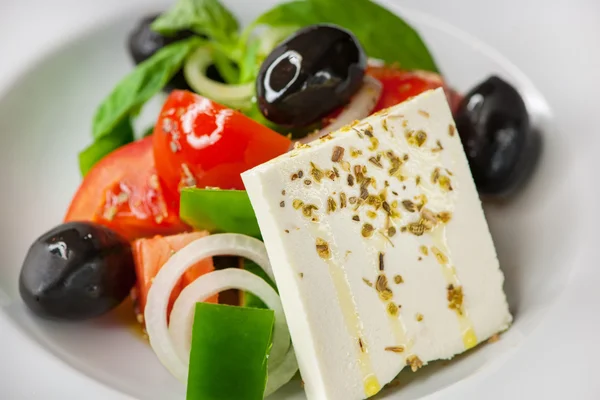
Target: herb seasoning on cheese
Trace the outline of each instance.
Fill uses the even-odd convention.
[[[502,288],[503,279],[465,155],[442,89],[427,92],[362,121],[358,121],[306,146],[300,146],[288,153],[246,172],[242,176],[257,217],[282,298],[308,398],[335,400],[359,400],[374,394],[391,381],[407,366],[415,372],[429,361],[451,358],[508,327],[512,320]],[[305,171],[314,183],[306,186],[301,179],[289,179]],[[285,235],[279,234],[285,229],[297,227]],[[301,270],[305,275],[301,281],[296,278]],[[279,207],[281,200],[293,207]]]

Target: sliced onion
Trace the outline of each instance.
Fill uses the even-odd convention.
[[[231,269],[211,272],[198,278],[183,291],[176,302],[171,315],[172,330],[167,327],[166,316],[169,298],[173,288],[179,281],[181,277],[190,266],[205,258],[220,255],[234,255],[250,259],[263,268],[269,277],[274,278],[264,244],[258,240],[241,234],[220,234],[197,239],[173,255],[156,276],[149,292],[145,312],[146,327],[152,348],[163,365],[178,379],[185,383],[187,378],[189,360],[190,332],[195,303],[225,289],[236,288],[252,292],[273,309],[275,313],[274,341],[269,361],[269,390],[274,391],[291,379],[297,370],[297,366],[279,296],[264,280],[244,270]]]
[[[297,27],[269,27],[260,33],[260,41],[259,54],[266,57],[277,45],[296,31],[297,31]]]
[[[303,138],[297,141],[306,144],[319,138],[329,133],[333,132],[350,123],[356,120],[360,120],[369,116],[375,107],[382,93],[382,86],[381,82],[371,76],[365,75],[363,80],[363,84],[357,93],[353,96],[351,100],[340,114],[333,122],[322,129]]]
[[[290,346],[290,337],[284,313],[279,296],[267,282],[259,277],[245,270],[231,268],[204,275],[197,279],[185,288],[177,299],[170,315],[169,332],[178,356],[188,366],[191,347],[192,331],[196,303],[224,290],[237,289],[253,293],[261,299],[275,314],[275,321],[273,343],[269,358],[269,368],[276,366],[282,362]]]
[[[386,62],[381,59],[369,57],[367,60],[367,63],[368,67],[384,67],[386,64]]]
[[[298,365],[293,347],[290,347],[283,360],[274,370],[269,369],[266,388],[265,391],[265,397],[273,393],[291,380],[298,370]]]
[[[212,63],[211,49],[207,46],[202,46],[193,52],[188,58],[185,63],[183,71],[187,82],[194,91],[209,98],[232,108],[241,109],[246,109],[250,107],[252,97],[254,94],[254,81],[246,84],[233,85],[217,82],[207,77],[206,72],[208,68]]]

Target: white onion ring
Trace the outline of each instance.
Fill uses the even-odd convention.
[[[206,76],[206,70],[212,63],[212,58],[211,49],[207,46],[201,46],[189,56],[184,65],[183,70],[186,81],[194,91],[213,100],[221,103],[232,108],[238,108],[243,109],[248,108],[251,103],[251,99],[254,94],[255,88],[254,82],[236,85],[223,83],[212,80]]]
[[[327,134],[335,131],[356,120],[361,120],[369,116],[375,107],[381,95],[383,87],[380,81],[370,76],[364,75],[363,84],[359,90],[354,95],[337,118],[330,124],[318,131],[296,141],[305,144],[313,141]]]
[[[291,380],[298,370],[298,366],[294,350],[291,345],[283,360],[273,371],[269,370],[265,392],[265,397],[269,396]]]
[[[284,313],[279,296],[267,282],[259,277],[245,270],[231,268],[212,272],[197,279],[186,287],[181,293],[177,299],[170,315],[169,333],[179,357],[185,365],[189,365],[189,356],[191,348],[192,330],[196,303],[205,299],[221,291],[231,289],[238,289],[254,293],[275,313],[275,322],[273,336],[273,343],[269,358],[269,367],[274,367],[282,362],[290,346],[290,338]]]
[[[162,364],[178,379],[185,383],[187,379],[189,357],[182,358],[180,352],[176,347],[166,322],[166,314],[171,291],[181,277],[190,266],[205,258],[220,255],[235,255],[252,260],[264,269],[268,276],[274,279],[264,244],[258,240],[241,234],[220,234],[200,238],[189,244],[173,255],[159,271],[149,291],[145,312],[146,327],[151,345]],[[191,320],[190,313],[183,307],[196,304],[188,299],[195,297],[198,302],[219,291],[219,285],[224,288],[236,287],[253,292],[275,310],[276,317],[273,347],[269,361],[269,382],[266,389],[271,393],[289,381],[297,371],[298,367],[289,338],[289,333],[279,298],[275,291],[262,279],[247,271],[233,269],[211,272],[198,278],[183,291],[176,302],[177,313],[170,315],[179,328],[174,328],[174,334],[181,344],[188,333],[186,329]],[[288,350],[283,356],[275,353],[283,354],[283,350]]]

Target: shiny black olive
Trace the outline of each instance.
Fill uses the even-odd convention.
[[[154,15],[143,18],[130,34],[128,41],[128,49],[136,65],[148,59],[163,47],[180,40],[188,38],[195,34],[188,30],[179,32],[175,35],[170,37],[164,36],[154,31],[150,27],[152,23],[159,15]],[[174,89],[191,90],[185,79],[182,71],[180,70],[165,87],[165,91],[169,92]]]
[[[261,65],[256,84],[258,104],[261,111],[266,118],[278,124],[290,127],[297,127],[309,125],[338,107],[344,105],[361,86],[366,66],[366,55],[357,39],[351,32],[333,25],[320,24],[310,26],[300,30],[276,47]]]
[[[530,128],[529,116],[523,100],[515,88],[500,78],[492,76],[474,88],[464,97],[455,115],[456,125],[462,141],[478,191],[484,196],[494,197],[498,196],[503,197],[509,194],[530,175],[537,160],[541,144],[539,135]]]
[[[71,222],[58,226],[39,237],[31,246],[22,267],[19,285],[22,299],[32,311],[42,317],[66,320],[82,320],[102,315],[118,305],[127,297],[136,280],[134,262],[131,248],[128,241],[106,227],[88,222]]]

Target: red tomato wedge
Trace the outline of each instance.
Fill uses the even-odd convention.
[[[406,71],[393,67],[386,66],[382,67],[368,66],[366,73],[379,80],[383,86],[382,94],[373,112],[373,113],[400,103],[425,91],[442,87],[444,87],[451,109],[454,111],[460,101],[460,96],[454,91],[448,88],[441,76],[435,73],[423,71]]]
[[[168,207],[163,195],[155,169],[152,148],[152,137],[126,145],[109,154],[93,167],[85,177],[72,200],[64,221],[93,221],[106,226],[118,232],[130,240],[159,234],[168,235],[182,232],[189,228],[180,221],[177,208]]]
[[[138,239],[132,243],[133,252],[136,268],[137,280],[137,299],[140,312],[143,314],[147,299],[148,293],[152,284],[153,278],[157,275],[159,271],[172,255],[193,241],[200,238],[207,236],[208,232],[204,231],[181,234],[173,236],[157,236],[153,238]],[[171,294],[168,310],[170,312],[175,301],[183,289],[197,278],[205,274],[214,270],[212,258],[207,258],[190,267],[180,281],[174,288]],[[206,300],[206,302],[218,303],[218,294]]]
[[[290,146],[290,140],[240,113],[191,92],[178,90],[171,92],[160,114],[154,130],[154,155],[158,174],[172,201],[177,204],[179,200],[179,190],[184,187],[218,187],[224,189],[243,189],[241,173],[286,152]]]

